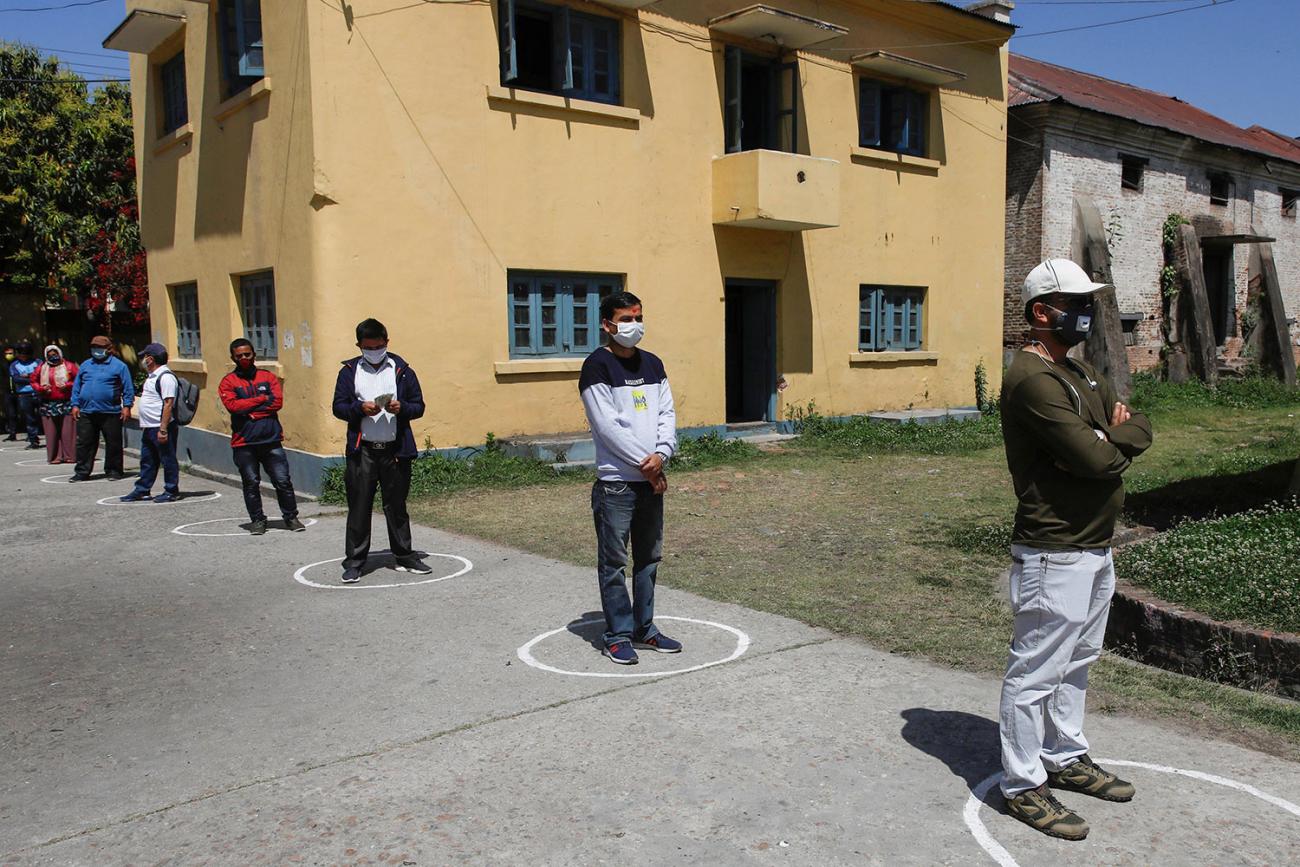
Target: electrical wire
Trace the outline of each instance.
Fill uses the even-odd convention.
[[[33,13],[64,10],[66,9],[99,5],[109,0],[79,0],[79,2],[74,2],[58,5],[34,7],[0,8],[0,13]]]

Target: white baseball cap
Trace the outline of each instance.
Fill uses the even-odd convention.
[[[1067,259],[1048,259],[1034,268],[1025,279],[1022,290],[1022,305],[1027,305],[1033,300],[1050,294],[1089,295],[1106,288],[1110,288],[1110,284],[1093,282],[1086,272],[1076,263]]]

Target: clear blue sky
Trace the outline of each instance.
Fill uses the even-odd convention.
[[[1022,35],[1011,43],[1016,52],[1175,95],[1244,127],[1256,123],[1300,137],[1300,89],[1297,85],[1297,41],[1300,37],[1300,0],[1218,0],[1217,8],[1193,9],[1211,0],[1018,0],[1013,19]],[[124,16],[123,0],[104,0],[93,5],[56,11],[25,13],[5,11],[23,7],[57,6],[86,0],[0,0],[0,38],[25,41],[44,48],[88,52],[62,56],[87,77],[125,75],[126,59],[101,48],[101,41]],[[1034,37],[1034,33],[1175,10],[1186,10],[1171,15],[1094,29]]]

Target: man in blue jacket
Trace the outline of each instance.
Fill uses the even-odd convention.
[[[15,348],[17,357],[9,366],[8,372],[17,396],[19,415],[22,425],[26,428],[28,450],[40,449],[41,445],[39,438],[40,424],[37,412],[38,399],[30,379],[41,363],[34,356],[33,346],[30,341],[23,340],[18,342]]]
[[[71,482],[87,481],[94,463],[101,435],[106,442],[105,471],[108,479],[119,480],[124,477],[123,442],[123,424],[130,416],[130,410],[135,398],[135,390],[127,364],[111,353],[112,342],[108,336],[100,335],[92,339],[90,345],[91,357],[80,364],[71,395],[72,416],[76,424],[76,463]]]
[[[400,357],[388,352],[389,337],[384,325],[371,317],[356,327],[357,345],[362,355],[345,361],[338,375],[333,403],[333,415],[347,422],[345,481],[348,509],[342,582],[348,584],[359,582],[370,548],[373,503],[377,487],[381,492],[391,552],[399,570],[422,575],[433,572],[413,551],[410,521],[406,505],[411,479],[411,465],[418,452],[409,422],[424,416],[425,404],[416,374]]]

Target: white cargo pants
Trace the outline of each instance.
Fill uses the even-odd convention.
[[[1060,770],[1089,750],[1083,727],[1089,666],[1100,656],[1115,579],[1110,548],[1057,552],[1013,545],[1009,595],[1014,615],[1014,634],[1000,701],[1000,733],[1004,774],[1000,788],[1009,797],[1040,785],[1046,780],[1047,770]]]

